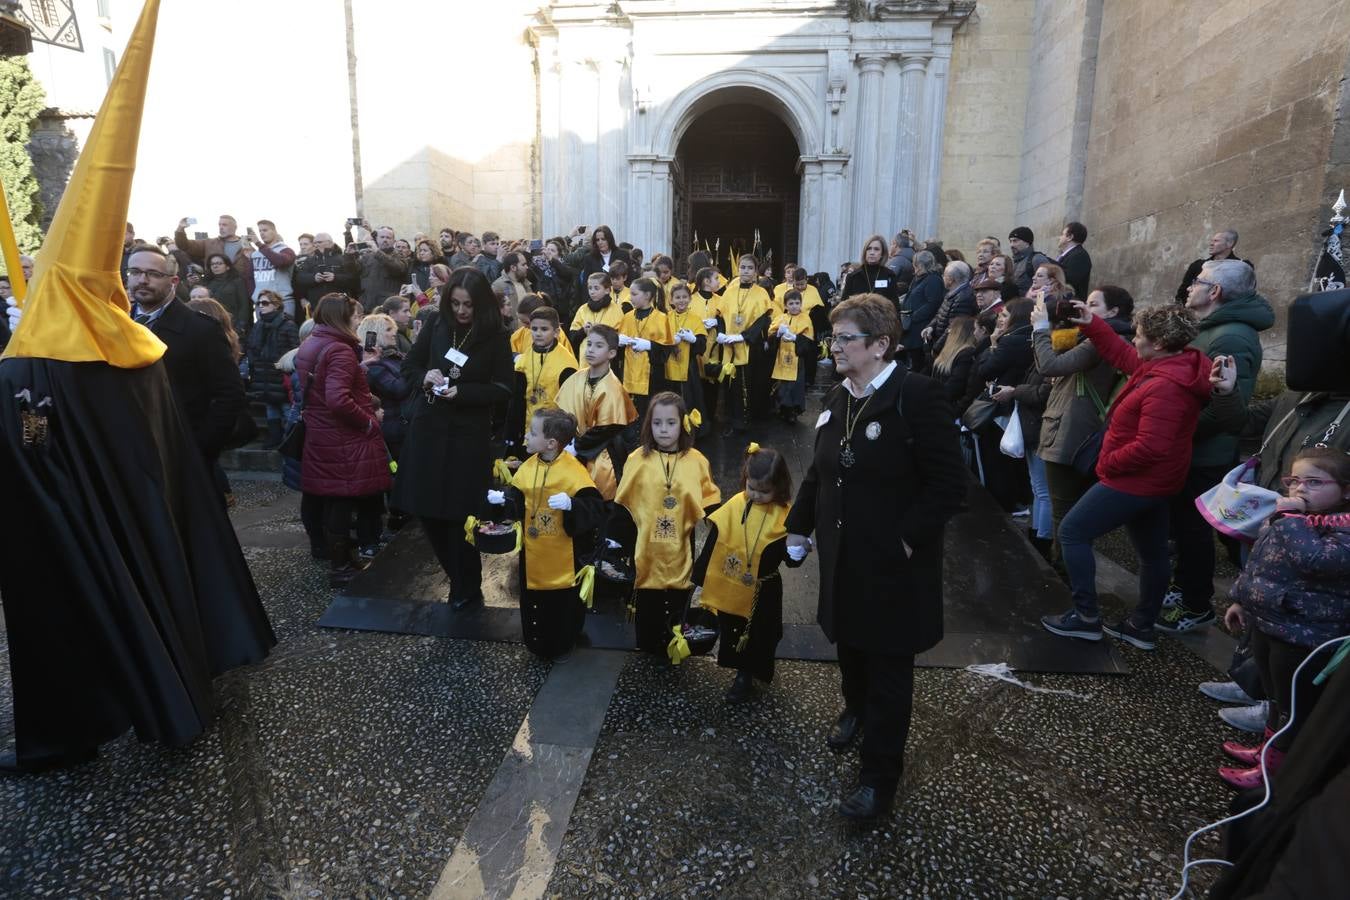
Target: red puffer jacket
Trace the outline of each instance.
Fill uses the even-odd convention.
[[[319,325],[296,354],[296,369],[304,394],[303,416],[306,428],[302,467],[302,483],[306,493],[322,496],[343,497],[369,496],[387,490],[391,481],[387,451],[365,376],[360,366],[357,339],[331,326]]]
[[[1130,377],[1108,412],[1109,424],[1095,470],[1103,486],[1136,496],[1171,496],[1183,487],[1190,464],[1193,435],[1199,413],[1208,402],[1212,389],[1209,379],[1211,360],[1193,346],[1172,357],[1142,361],[1133,345],[1117,335],[1105,321],[1097,317],[1081,328],[1105,361]]]

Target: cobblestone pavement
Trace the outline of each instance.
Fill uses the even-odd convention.
[[[1078,695],[1038,693],[960,671],[929,669],[917,672],[915,716],[901,796],[894,815],[874,828],[844,828],[831,806],[856,771],[856,754],[831,754],[822,739],[839,705],[836,666],[780,661],[776,681],[753,702],[733,709],[721,700],[731,676],[703,658],[673,669],[630,654],[612,699],[547,888],[553,896],[703,896],[1160,897],[1174,893],[1182,844],[1188,831],[1222,814],[1229,797],[1214,775],[1220,741],[1232,735],[1194,686],[1216,672],[1182,646],[1166,641],[1154,655],[1126,649],[1131,676],[1029,676],[1028,682]],[[332,596],[295,520],[296,496],[273,482],[240,482],[233,516],[281,643],[269,661],[219,680],[220,721],[189,748],[167,749],[125,737],[105,747],[96,762],[41,777],[0,780],[0,896],[425,896],[431,892],[550,669],[516,645],[320,630],[313,624]],[[0,734],[9,735],[14,724],[7,695],[0,705]],[[0,690],[8,694],[7,655]]]

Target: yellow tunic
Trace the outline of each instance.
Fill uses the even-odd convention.
[[[582,330],[584,325],[589,325],[598,323],[608,325],[617,329],[622,321],[624,314],[619,304],[611,301],[598,311],[592,311],[588,303],[584,303],[577,311],[568,330],[575,331]]]
[[[668,318],[658,310],[653,309],[644,319],[638,320],[636,310],[626,313],[618,329],[621,334],[632,338],[649,340],[653,345],[671,345],[673,340]],[[651,351],[640,352],[629,347],[625,349],[623,385],[630,395],[645,396],[650,393]]]
[[[716,315],[722,318],[726,335],[738,335],[751,326],[770,309],[771,299],[766,291],[756,283],[746,287],[738,281],[728,286],[724,294],[716,300],[715,311],[709,316]],[[738,367],[749,362],[749,348],[744,341],[721,346],[723,362],[732,362]]]
[[[780,340],[771,377],[776,380],[795,381],[798,375],[798,364],[797,341]],[[813,339],[814,333],[809,315],[803,312],[793,316],[781,314],[774,319],[770,329],[770,337],[776,336],[781,326],[785,326],[795,335],[803,336],[807,339]]]
[[[611,425],[627,426],[637,419],[636,407],[616,375],[610,370],[593,388],[588,382],[588,370],[583,368],[566,380],[555,398],[556,407],[572,414],[578,421],[578,436],[584,435],[589,429]],[[617,489],[617,480],[608,449],[588,463],[587,467],[593,480],[605,500],[613,500]]]
[[[815,307],[824,305],[818,291],[814,285],[808,284],[805,289],[801,291],[803,305],[801,310],[807,314]],[[772,309],[777,314],[785,313],[784,297],[788,289],[793,289],[792,285],[785,283],[780,283],[775,289],[771,302]]]
[[[637,527],[637,538],[634,554],[637,589],[686,589],[691,585],[692,553],[690,538],[695,526],[704,516],[704,510],[721,502],[720,492],[713,480],[707,459],[695,448],[676,454],[639,450],[629,456],[615,500],[630,513]]]
[[[526,588],[533,590],[557,590],[571,587],[576,577],[573,537],[564,530],[564,512],[548,507],[548,497],[561,492],[573,497],[582,489],[595,487],[583,464],[569,453],[562,452],[553,462],[546,462],[537,454],[526,460],[516,472],[511,484],[523,495],[525,508],[520,512],[523,535],[522,551],[525,555]]]
[[[521,325],[511,336],[511,346],[513,354],[523,354],[532,346],[532,335],[529,327]]]
[[[557,340],[553,349],[545,353],[537,352],[530,344],[520,355],[515,364],[516,371],[525,375],[524,425],[528,432],[530,419],[537,410],[556,407],[554,400],[561,387],[563,370],[570,368],[576,370],[579,366],[570,346],[566,340]]]
[[[615,306],[619,307],[621,311],[626,311],[627,308],[631,308],[631,293],[629,287],[625,287],[618,291],[611,291],[612,302]]]
[[[672,308],[666,314],[673,342],[677,331],[687,329],[697,336],[707,336],[707,331],[703,323],[705,316],[701,310],[696,310],[692,301],[689,307],[684,313],[678,313]],[[688,381],[689,361],[692,345],[682,341],[676,341],[673,349],[668,353],[665,365],[665,375],[668,381],[683,382]],[[702,297],[695,298],[702,306]]]
[[[720,290],[726,286],[728,282],[725,276],[724,277],[719,271],[717,274],[718,288],[716,289]],[[691,294],[697,295],[699,288],[695,283],[691,281],[688,284]]]
[[[785,521],[790,508],[788,504],[750,504],[743,490],[731,498],[708,518],[717,528],[717,542],[711,555],[704,579],[701,604],[706,607],[745,618],[750,614],[754,596],[760,561],[765,548],[786,536]],[[741,520],[748,504],[750,508],[744,524]]]

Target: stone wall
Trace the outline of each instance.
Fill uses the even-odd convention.
[[[1318,232],[1341,184],[1328,179],[1334,167],[1345,178],[1350,136],[1339,139],[1339,160],[1333,155],[1332,137],[1338,114],[1344,131],[1343,81],[1347,70],[1346,30],[1350,17],[1348,0],[1230,0],[1199,11],[1183,0],[1154,0],[1144,3],[1107,4],[1102,23],[1082,219],[1090,229],[1095,281],[1118,281],[1146,303],[1170,300],[1189,261],[1201,255],[1208,234],[1229,227],[1241,233],[1238,254],[1255,262],[1260,290],[1280,307],[1306,288],[1315,256]],[[1272,359],[1282,359],[1283,315],[1266,339]]]
[[[980,3],[975,12],[954,36],[945,124],[938,232],[949,246],[971,251],[978,240],[990,233],[1007,234],[1017,209],[1032,52],[1032,23],[1036,0],[994,0]],[[891,233],[915,223],[897,222]]]

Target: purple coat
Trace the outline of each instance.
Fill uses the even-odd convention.
[[[1301,647],[1312,648],[1330,639],[1350,633],[1350,512],[1330,515],[1283,514],[1273,519],[1254,544],[1247,565],[1234,584],[1231,598],[1253,616],[1257,628],[1267,635]]]
[[[359,357],[358,341],[352,336],[330,326],[319,325],[295,356],[299,383],[306,385],[303,409],[306,430],[302,464],[302,485],[307,494],[336,497],[359,497],[380,493],[390,487],[389,457]],[[311,370],[314,374],[312,383],[308,382]]]

